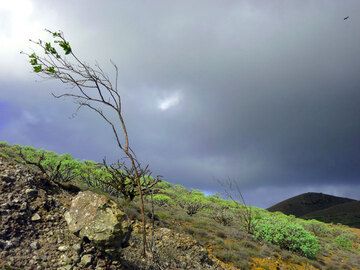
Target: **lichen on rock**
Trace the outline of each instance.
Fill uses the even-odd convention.
[[[104,247],[113,246],[120,247],[125,233],[122,224],[125,218],[125,214],[117,205],[114,201],[106,197],[107,196],[97,194],[90,191],[85,191],[79,193],[72,201],[70,209],[66,212],[64,216],[70,231],[82,238],[86,238],[98,246],[106,246]]]

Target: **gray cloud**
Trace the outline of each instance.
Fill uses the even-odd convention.
[[[265,206],[301,191],[327,191],[337,195],[349,195],[359,198],[360,194],[349,191],[351,186],[359,185],[360,167],[360,106],[360,36],[358,32],[360,4],[356,1],[299,1],[295,2],[273,1],[197,1],[154,1],[148,2],[126,1],[108,1],[106,5],[93,1],[46,1],[33,1],[33,12],[29,18],[44,27],[63,29],[80,55],[90,63],[97,59],[110,72],[109,58],[113,59],[119,66],[121,87],[125,102],[125,111],[133,144],[142,160],[150,163],[155,173],[163,174],[167,179],[211,192],[220,191],[214,179],[228,176],[239,179],[251,202],[257,205]],[[71,153],[80,158],[101,159],[104,154],[116,159],[117,153],[110,131],[106,130],[100,119],[84,111],[76,119],[68,120],[74,109],[73,104],[51,99],[48,89],[61,89],[62,85],[48,82],[34,83],[34,79],[25,67],[25,60],[9,49],[15,62],[8,61],[8,66],[0,65],[0,93],[7,106],[0,104],[8,116],[11,106],[17,113],[12,115],[11,124],[1,125],[1,139]],[[179,92],[182,98],[175,105],[164,110],[159,110],[159,102]],[[264,197],[264,189],[273,191],[270,199]],[[341,20],[346,15],[351,16],[348,21]]]

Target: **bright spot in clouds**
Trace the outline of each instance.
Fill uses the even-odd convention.
[[[21,50],[25,50],[29,47],[29,43],[28,39],[31,37],[40,37],[40,35],[43,31],[44,26],[40,26],[40,23],[34,15],[35,8],[33,4],[30,0],[12,0],[10,1],[0,0],[0,42],[1,46],[0,57],[2,60],[0,63],[0,72],[9,72],[12,70],[16,70],[20,58],[19,53]],[[24,66],[22,62],[21,64],[22,68]]]
[[[158,104],[158,108],[163,111],[168,110],[168,109],[177,105],[180,103],[182,96],[180,91],[177,91],[166,97],[159,100]]]
[[[25,40],[27,43],[27,38],[24,37],[24,34],[28,34],[28,31],[30,31],[34,25],[34,22],[31,17],[34,8],[32,2],[27,0],[14,0],[10,1],[0,1],[0,23],[2,30],[0,33],[0,38],[2,45],[6,45],[10,47],[17,46],[19,41]]]

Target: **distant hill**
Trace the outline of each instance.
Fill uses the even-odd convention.
[[[335,223],[339,223],[347,225],[353,227],[360,228],[360,201],[353,201],[345,203],[336,205],[323,210],[315,211],[302,216],[302,218],[309,219],[316,219],[324,222],[331,223],[329,222]]]
[[[360,228],[360,201],[352,199],[334,196],[321,193],[316,193],[308,192],[285,200],[267,209],[269,211],[273,212],[278,211],[290,215],[306,219],[315,219],[326,222],[339,223],[354,227]]]

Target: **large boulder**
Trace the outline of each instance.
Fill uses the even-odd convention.
[[[90,191],[85,191],[79,193],[72,201],[70,209],[65,214],[65,219],[68,225],[69,230],[80,237],[88,239],[98,246],[109,247],[120,247],[124,239],[128,232],[123,223],[125,219],[125,213],[121,211],[115,202],[103,195],[100,195]]]

